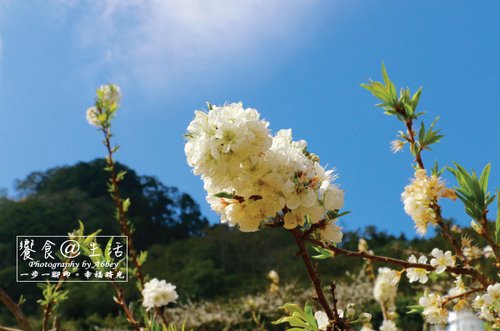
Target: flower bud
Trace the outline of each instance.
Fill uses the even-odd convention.
[[[482,232],[483,230],[481,225],[474,220],[471,220],[471,226],[475,232],[479,233],[477,234],[482,234]]]
[[[373,316],[369,313],[368,313],[365,312],[361,313],[359,317],[359,321],[362,323],[367,323],[371,321],[372,317]]]

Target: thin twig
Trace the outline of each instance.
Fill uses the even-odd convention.
[[[132,312],[129,308],[125,300],[124,294],[124,290],[118,286],[115,282],[111,282],[112,286],[117,294],[117,297],[115,297],[115,302],[119,305],[120,305],[123,310],[125,313],[127,320],[132,327],[137,331],[140,331],[141,329],[138,322],[135,319]]]
[[[446,297],[443,301],[441,305],[441,307],[443,307],[451,301],[457,299],[469,296],[470,295],[479,292],[483,290],[483,288],[473,288],[465,292],[455,295]]]
[[[483,216],[480,222],[482,227],[480,235],[484,237],[492,249],[493,254],[494,254],[497,265],[499,268],[500,260],[499,245],[493,240],[489,232],[489,226],[487,218],[488,209],[483,212]]]
[[[442,229],[441,233],[443,237],[447,239],[451,244],[455,252],[465,266],[469,266],[469,262],[468,258],[464,255],[462,250],[457,240],[452,234],[446,221],[442,218],[441,211],[441,207],[437,203],[433,203],[431,207],[432,207],[436,215],[436,219],[437,223]]]
[[[129,254],[135,267],[135,277],[139,280],[140,290],[144,289],[145,279],[142,270],[142,266],[139,260],[138,255],[133,243],[132,231],[131,231],[123,205],[123,200],[119,191],[117,175],[115,171],[115,164],[113,157],[115,149],[112,147],[111,140],[112,133],[109,127],[107,128],[101,128],[104,135],[104,144],[107,150],[108,154],[106,158],[110,174],[111,188],[111,195],[114,201],[118,216],[117,218],[121,228],[122,233],[127,237],[127,242]],[[154,308],[156,313],[161,317],[163,323],[168,327],[168,321],[165,315],[160,308],[155,306]]]
[[[32,331],[32,329],[27,318],[22,311],[19,305],[13,301],[11,297],[2,289],[4,288],[0,288],[0,299],[6,307],[12,314],[15,318],[24,331]]]
[[[321,285],[321,281],[317,273],[317,271],[312,264],[311,260],[308,253],[304,242],[302,238],[302,233],[297,228],[293,228],[295,229],[290,230],[294,236],[294,237],[299,248],[299,254],[302,258],[306,266],[307,272],[310,279],[315,289],[317,295],[318,301],[327,315],[330,321],[334,321],[336,319],[324,294]]]
[[[411,119],[407,119],[405,122],[409,137],[409,141],[413,150],[415,150],[415,160],[420,168],[421,169],[425,169],[421,156],[421,152],[419,148],[418,151],[415,147],[416,145],[415,136],[414,138],[413,126],[412,128],[413,123]]]
[[[127,243],[130,255],[135,266],[136,270],[135,274],[140,283],[141,290],[144,288],[144,277],[142,271],[142,266],[138,260],[138,256],[133,243],[132,233],[131,232],[123,205],[123,201],[120,194],[118,183],[117,175],[115,172],[115,163],[113,159],[114,150],[111,144],[111,132],[109,128],[103,129],[102,130],[105,138],[104,143],[108,153],[106,160],[110,174],[110,180],[112,185],[110,193],[114,201],[118,216],[117,218],[121,228],[122,233],[127,237]]]

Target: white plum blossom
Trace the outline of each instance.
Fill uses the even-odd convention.
[[[104,85],[101,85],[97,92],[98,97],[101,103],[106,106],[110,106],[114,104],[118,105],[121,99],[121,91],[119,87],[115,84],[108,84]]]
[[[363,325],[361,329],[359,330],[362,331],[374,331],[371,326],[371,324],[366,324],[368,325]]]
[[[330,210],[334,210],[343,208],[344,200],[344,192],[336,187],[332,185],[329,185],[327,189],[326,188],[323,194],[323,202],[325,209]]]
[[[390,150],[394,153],[396,153],[402,150],[404,146],[405,142],[400,140],[392,140],[390,144]]]
[[[118,108],[121,97],[120,89],[117,85],[113,84],[108,84],[106,85],[101,85],[97,90],[97,98],[94,106],[87,109],[86,114],[86,118],[89,124],[95,127],[100,128],[101,126],[105,127],[109,125],[109,121],[113,118]]]
[[[88,108],[86,112],[86,118],[89,124],[95,127],[100,127],[100,122],[98,118],[99,115],[96,107],[92,106],[93,107]]]
[[[143,300],[143,306],[149,309],[154,307],[158,307],[163,306],[175,301],[178,297],[176,290],[175,292],[176,287],[170,283],[168,283],[164,280],[158,280],[157,278],[153,278],[148,282],[144,284],[144,289],[142,290]]]
[[[488,245],[483,248],[483,253],[486,258],[494,258],[494,255],[492,247],[489,245]]]
[[[466,292],[466,288],[464,282],[463,284],[462,276],[460,275],[458,276],[457,276],[454,282],[455,286],[451,288],[450,289],[448,292],[450,296],[454,296],[459,295]]]
[[[319,230],[321,239],[326,242],[333,243],[340,243],[342,240],[343,234],[340,226],[336,225],[332,220]]]
[[[419,298],[419,305],[423,307],[423,311],[422,314],[427,322],[431,324],[442,324],[447,322],[448,316],[448,312],[443,306],[442,308],[443,301],[442,297],[438,294],[432,293],[428,293],[426,292],[423,297]]]
[[[394,301],[397,293],[397,289],[399,282],[401,274],[397,271],[386,267],[378,268],[378,274],[375,283],[373,293],[376,300],[381,303],[385,304],[389,308],[394,306]]]
[[[271,270],[271,272],[270,270],[267,276],[273,283],[279,283],[280,277],[279,279],[279,275],[275,270]]]
[[[430,254],[434,257],[430,262],[431,265],[436,268],[435,272],[439,274],[445,271],[447,267],[454,267],[455,265],[455,256],[452,255],[451,251],[446,251],[444,254],[443,251],[437,248],[434,248]]]
[[[210,106],[208,112],[196,111],[194,119],[187,128],[185,151],[188,164],[192,167],[194,173],[201,176],[207,195],[207,201],[213,210],[221,215],[221,222],[238,227],[240,231],[248,232],[257,231],[263,221],[271,220],[280,215],[285,229],[291,229],[304,225],[307,219],[313,224],[325,220],[323,235],[328,242],[339,242],[342,237],[341,229],[325,217],[327,213],[342,208],[344,203],[344,192],[331,182],[335,179],[332,170],[325,170],[319,163],[318,157],[306,151],[307,143],[303,140],[293,141],[291,130],[280,130],[273,137],[268,129],[269,123],[261,119],[259,114],[255,109],[243,108],[242,103],[232,103],[220,107]]]
[[[379,329],[381,331],[397,331],[398,329],[393,321],[389,320],[384,320],[382,324]]]
[[[427,273],[428,275],[429,271],[425,269],[421,268],[407,268],[406,273],[410,283],[412,283],[418,281],[423,284],[427,282],[428,278]],[[426,264],[427,262],[427,257],[423,255],[419,257],[418,262],[415,255],[411,255],[408,260],[411,263],[415,263]]]
[[[479,317],[483,319],[493,323],[493,327],[500,327],[500,283],[496,283],[493,285],[489,285],[485,294],[477,296],[473,303],[473,307],[480,310]]]
[[[479,258],[483,256],[483,250],[476,246],[471,246],[469,247],[463,247],[463,254],[470,260],[478,259]]]
[[[318,326],[318,329],[322,331],[326,331],[329,323],[329,321],[328,317],[326,313],[322,311],[316,311],[314,315],[315,318]]]
[[[415,177],[412,181],[411,184],[406,186],[401,196],[404,206],[405,212],[413,218],[417,232],[421,235],[425,235],[429,223],[434,225],[437,224],[436,214],[432,206],[441,197],[447,197],[454,200],[457,196],[453,190],[447,188],[442,180],[435,175],[428,177],[425,169],[418,169],[415,173]]]

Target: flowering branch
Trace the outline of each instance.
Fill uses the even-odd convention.
[[[328,249],[337,254],[362,258],[376,261],[399,266],[406,269],[411,268],[415,268],[424,269],[430,271],[435,271],[437,268],[429,264],[418,263],[414,263],[399,259],[371,254],[365,251],[352,251],[334,246],[330,244],[326,244],[319,240],[311,238],[306,239],[315,245]],[[453,267],[446,267],[446,271],[450,273],[469,275],[478,280],[483,286],[483,290],[493,283],[483,274],[477,270],[471,267],[459,266]]]
[[[406,211],[415,222],[418,234],[425,235],[429,223],[440,226],[444,238],[449,241],[462,263],[456,266],[454,257],[450,251],[444,252],[436,248],[431,251],[432,259],[428,265],[426,256],[410,256],[408,261],[371,254],[366,250],[350,251],[335,246],[342,241],[342,231],[335,221],[346,213],[339,213],[344,204],[344,192],[331,182],[335,179],[332,171],[326,171],[319,163],[319,157],[307,151],[307,142],[292,140],[291,130],[280,130],[273,136],[269,131],[267,122],[260,119],[260,114],[254,109],[244,109],[241,103],[216,107],[209,105],[208,112],[196,111],[194,120],[187,127],[185,151],[188,163],[195,174],[201,176],[207,193],[207,199],[212,209],[221,215],[221,221],[237,228],[243,232],[254,232],[266,227],[282,227],[292,232],[309,277],[317,295],[317,300],[325,312],[318,312],[317,324],[309,321],[311,314],[310,308],[299,311],[294,305],[295,313],[278,321],[278,323],[289,322],[292,327],[299,325],[306,330],[345,330],[351,321],[352,309],[341,318],[336,308],[335,287],[332,285],[333,311],[323,292],[320,278],[306,249],[306,241],[312,243],[319,254],[313,257],[318,259],[330,258],[337,254],[359,257],[371,261],[378,261],[403,267],[400,271],[380,267],[375,286],[377,300],[384,305],[385,317],[384,328],[395,327],[392,315],[394,300],[382,292],[387,291],[396,295],[396,287],[404,270],[411,282],[418,281],[425,284],[430,270],[438,274],[445,271],[453,275],[467,275],[482,285],[481,289],[490,292],[497,290],[487,276],[469,265],[469,261],[442,216],[438,198],[445,197],[455,199],[459,192],[447,188],[440,177],[440,172],[434,169],[431,176],[427,175],[421,155],[422,150],[439,141],[442,136],[434,128],[435,120],[427,131],[423,123],[417,134],[413,129],[414,121],[422,114],[415,111],[421,94],[421,89],[411,96],[409,89],[402,89],[399,96],[383,67],[384,83],[372,82],[364,86],[384,102],[378,105],[383,107],[386,113],[395,116],[405,124],[407,133],[399,132],[403,140],[393,144],[393,149],[398,149],[408,142],[416,163],[415,179],[406,187],[402,195]],[[442,323],[448,312],[435,309],[434,303],[442,298],[432,293],[420,299],[420,306],[425,306],[422,313],[430,323]],[[486,194],[487,202],[492,198]],[[457,277],[457,284],[462,278]]]
[[[455,237],[451,233],[447,224],[442,218],[441,212],[441,208],[436,199],[431,205],[431,208],[434,209],[436,216],[436,222],[442,229],[441,233],[444,238],[449,241],[458,257],[460,258],[464,265],[468,265],[469,263],[468,259],[464,255]],[[418,146],[417,144],[413,128],[413,119],[409,116],[407,116],[406,112],[402,109],[405,119],[405,123],[407,130],[408,134],[407,139],[410,144],[410,149],[415,156],[415,161],[418,165],[420,169],[425,170],[425,167],[421,155],[421,153],[424,147],[421,142]]]

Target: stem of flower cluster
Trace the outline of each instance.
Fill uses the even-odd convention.
[[[291,231],[299,248],[299,252],[298,253],[302,258],[307,270],[310,279],[315,289],[318,299],[318,301],[327,315],[330,321],[336,321],[336,318],[323,292],[321,285],[321,281],[318,275],[317,271],[313,265],[309,255],[306,248],[305,243],[302,238],[302,233],[297,228],[291,229]]]
[[[436,203],[432,205],[432,207],[436,215],[437,223],[442,229],[442,236],[448,240],[451,244],[454,250],[458,256],[465,266],[469,266],[469,261],[461,249],[455,237],[452,235],[448,225],[443,219],[441,213],[441,207]]]
[[[105,138],[104,144],[105,144],[108,154],[106,159],[110,174],[111,188],[111,195],[114,201],[118,215],[117,219],[120,225],[122,232],[127,238],[129,253],[136,268],[135,276],[139,281],[141,289],[144,287],[144,278],[142,272],[142,266],[138,260],[137,252],[134,247],[132,235],[125,212],[123,208],[123,201],[120,195],[118,184],[117,176],[115,172],[115,164],[113,158],[114,151],[111,145],[111,133],[109,128],[103,130]]]
[[[139,282],[141,291],[144,287],[145,279],[142,270],[142,266],[138,259],[138,255],[133,243],[132,233],[127,221],[126,213],[123,206],[123,200],[121,197],[118,185],[117,175],[115,171],[115,163],[113,159],[114,151],[111,144],[111,137],[112,135],[109,127],[101,129],[105,137],[104,144],[108,153],[106,160],[110,174],[111,188],[111,195],[114,201],[118,216],[117,219],[120,225],[122,233],[127,237],[128,250],[133,263],[135,266],[135,275]],[[160,307],[155,306],[154,309],[158,316],[160,316],[165,326],[168,326],[168,321]]]

